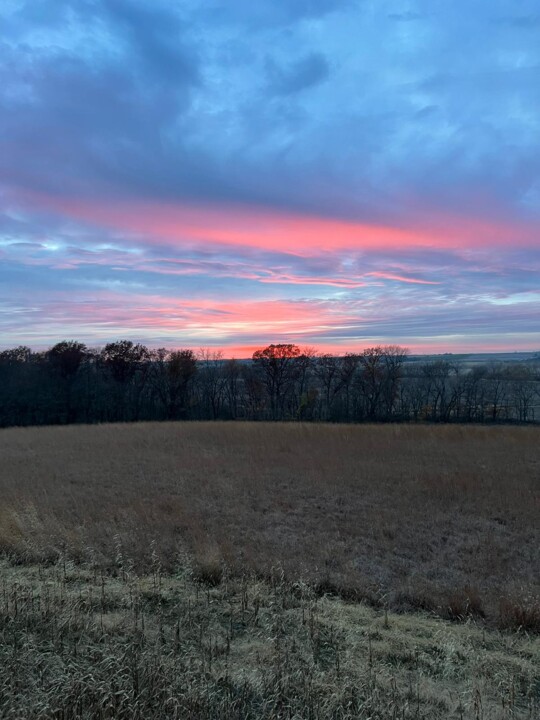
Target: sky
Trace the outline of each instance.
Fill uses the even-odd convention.
[[[221,0],[2,0],[0,4],[0,348],[24,344],[40,350],[66,338],[97,346],[123,337],[155,347],[220,348],[227,355],[246,356],[264,344],[290,342],[337,354],[379,344],[400,344],[416,352],[468,352],[540,349],[540,7],[537,0]]]

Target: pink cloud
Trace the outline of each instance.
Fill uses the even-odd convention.
[[[246,207],[83,202],[25,195],[26,210],[48,211],[78,223],[52,223],[61,227],[57,242],[54,235],[34,243],[12,243],[1,249],[15,266],[42,266],[54,270],[63,290],[50,283],[32,289],[30,302],[27,288],[21,288],[18,306],[12,306],[12,291],[5,298],[12,310],[5,313],[2,328],[11,345],[40,338],[43,345],[68,336],[99,343],[125,336],[155,345],[229,348],[226,354],[238,354],[240,348],[252,350],[269,342],[294,342],[333,352],[355,350],[372,344],[394,342],[425,350],[488,349],[537,346],[539,335],[535,333],[538,302],[536,295],[524,299],[524,293],[536,278],[530,260],[539,244],[532,227],[425,213],[408,229],[361,224]],[[249,299],[251,283],[212,283],[206,279],[231,278],[259,283],[255,297],[282,295],[282,299]],[[134,272],[203,277],[200,282],[182,282],[138,275]],[[510,239],[514,239],[516,270],[507,283],[504,274]],[[293,286],[333,286],[335,291],[295,290]],[[477,293],[477,276],[484,282],[482,294]],[[95,271],[94,265],[111,269],[114,273]],[[288,297],[286,288],[277,289],[269,285],[292,286]],[[497,303],[498,294],[509,302]],[[521,246],[528,250],[518,259]],[[401,284],[389,288],[386,281]]]
[[[445,308],[427,304],[423,309],[429,315],[426,322],[420,317],[413,298],[396,304],[394,296],[381,297],[376,300],[228,300],[180,298],[120,292],[111,289],[85,290],[81,288],[77,293],[46,290],[34,293],[31,307],[24,304],[25,297],[11,297],[1,326],[4,342],[46,347],[63,338],[76,337],[90,344],[101,345],[111,340],[126,337],[156,346],[181,347],[211,347],[223,349],[225,356],[247,357],[256,349],[271,342],[294,342],[302,346],[312,346],[321,352],[359,351],[368,346],[390,342],[409,347],[414,352],[491,351],[510,349],[533,349],[538,346],[539,334],[523,329],[531,325],[520,308],[505,305],[498,309],[498,329],[485,324],[491,312],[490,307],[469,307],[457,323],[452,306]],[[534,303],[527,313],[533,317],[536,311]]]
[[[70,246],[62,247],[59,252],[53,251],[46,244],[30,243],[12,243],[9,248],[23,264],[48,267],[60,270],[73,270],[86,266],[102,266],[111,268],[117,271],[137,271],[176,276],[196,276],[200,275],[248,280],[265,284],[327,286],[348,289],[355,289],[372,285],[378,280],[388,280],[410,284],[435,285],[439,282],[409,276],[405,274],[383,271],[362,272],[353,268],[344,267],[340,262],[329,263],[328,274],[310,275],[308,270],[303,275],[279,266],[275,267],[264,266],[254,258],[246,258],[242,260],[215,260],[187,259],[165,255],[156,257],[142,251],[134,253],[116,248],[94,246],[91,250]]]
[[[510,244],[537,247],[540,228],[522,223],[481,218],[456,216],[434,212],[431,208],[417,209],[415,220],[407,227],[346,221],[250,206],[215,204],[199,204],[122,201],[95,201],[22,193],[18,197],[26,206],[50,211],[70,218],[130,234],[148,241],[157,240],[174,244],[214,244],[284,252],[300,256],[307,256],[322,251],[376,249],[404,249],[414,247],[458,249],[468,249]]]
[[[409,284],[432,285],[436,285],[441,284],[437,281],[432,281],[409,277],[388,272],[380,271],[374,271],[366,273],[365,277],[373,277],[387,280],[391,280],[405,283]]]

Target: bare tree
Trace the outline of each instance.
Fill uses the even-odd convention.
[[[261,350],[256,351],[253,355],[253,361],[256,368],[261,370],[270,404],[271,419],[276,420],[283,416],[284,405],[288,394],[291,390],[293,381],[299,377],[301,365],[297,362],[302,353],[298,346],[291,344],[272,344]]]
[[[225,396],[226,380],[223,370],[223,352],[201,348],[197,354],[198,370],[198,383],[201,393],[201,403],[204,416],[216,419],[220,416]]]
[[[231,419],[235,419],[238,417],[240,388],[239,388],[241,373],[241,365],[235,358],[225,361],[223,372],[225,385],[225,392],[227,400],[228,409]]]
[[[109,373],[115,385],[115,389],[112,394],[114,403],[109,411],[115,419],[128,420],[134,420],[139,419],[140,407],[142,394],[146,386],[149,370],[149,363],[151,354],[147,347],[141,344],[135,344],[127,339],[107,344],[100,353],[100,361]]]
[[[358,380],[358,385],[361,397],[363,401],[365,415],[370,420],[390,418],[394,412],[399,393],[399,385],[401,380],[403,364],[408,351],[398,346],[378,346],[366,349],[359,357],[360,373]]]
[[[73,391],[75,380],[83,363],[90,354],[86,345],[76,341],[63,341],[54,345],[46,354],[50,367],[58,383],[59,399],[63,407],[61,411],[65,412],[67,422],[72,423],[76,421],[77,412],[76,403],[74,406]]]
[[[191,383],[197,371],[197,361],[194,352],[188,349],[184,350],[171,351],[161,348],[154,353],[153,358],[152,385],[164,408],[167,420],[186,418],[189,412]]]
[[[322,396],[324,401],[324,405],[322,415],[323,419],[328,420],[332,418],[332,406],[334,398],[340,387],[341,381],[340,371],[341,363],[341,359],[331,354],[322,354],[316,360],[314,366],[314,372],[322,388]]]

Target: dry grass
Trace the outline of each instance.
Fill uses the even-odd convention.
[[[424,615],[396,615],[332,597],[318,597],[307,584],[287,582],[277,570],[266,583],[254,577],[232,578],[225,574],[213,588],[196,583],[190,563],[183,559],[176,571],[164,576],[155,554],[149,575],[139,576],[126,566],[119,549],[114,577],[92,566],[76,566],[64,557],[54,566],[14,566],[0,561],[0,716],[6,720],[104,720],[149,720],[154,719],[227,720],[369,720],[535,720],[540,709],[540,639],[483,629],[473,623],[457,624]]]
[[[117,567],[119,552],[137,571],[147,572],[154,556],[168,571],[177,565],[178,552],[188,552],[201,579],[218,587],[225,566],[238,575],[248,571],[266,578],[278,564],[289,578],[301,578],[324,592],[336,592],[343,597],[368,599],[373,605],[396,610],[424,609],[454,619],[481,618],[504,627],[538,630],[539,543],[540,428],[445,426],[358,426],[244,423],[149,424],[4,430],[0,433],[0,548],[15,562],[55,562],[61,555],[106,567]]]

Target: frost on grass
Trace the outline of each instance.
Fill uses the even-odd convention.
[[[0,716],[9,720],[17,718],[247,718],[373,718],[381,720],[391,718],[469,718],[474,719],[535,718],[540,708],[540,643],[523,632],[502,634],[476,625],[474,621],[458,624],[423,614],[397,615],[333,597],[317,596],[307,584],[288,582],[278,570],[265,582],[252,577],[232,578],[224,571],[218,583],[213,575],[209,585],[185,563],[166,576],[157,565],[152,573],[140,577],[123,565],[113,574],[63,561],[48,567],[0,565]]]

